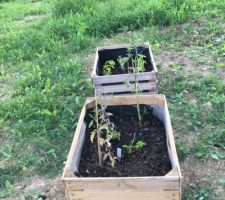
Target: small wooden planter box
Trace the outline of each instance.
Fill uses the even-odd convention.
[[[85,137],[86,123],[84,119],[86,113],[86,109],[94,107],[95,103],[94,98],[87,98],[87,99],[81,113],[75,134],[66,164],[62,178],[64,184],[67,197],[70,200],[137,200],[180,200],[181,196],[181,174],[178,160],[173,135],[167,103],[165,98],[163,95],[155,94],[150,95],[140,95],[139,100],[141,104],[145,104],[153,106],[153,113],[164,123],[166,132],[168,151],[172,167],[172,170],[164,176],[136,177],[106,177],[102,178],[100,177],[80,178],[75,176],[74,172],[78,171],[81,153]],[[105,105],[131,105],[136,104],[136,95],[105,97],[103,100]]]
[[[97,48],[96,53],[94,65],[92,75],[92,81],[94,85],[95,90],[97,94],[121,94],[134,93],[135,85],[134,83],[130,84],[129,86],[125,85],[126,80],[135,81],[135,77],[134,74],[123,74],[104,76],[106,75],[101,74],[99,69],[106,61],[111,60],[117,61],[118,56],[126,56],[126,52],[130,45],[117,45],[119,46],[101,47]],[[138,52],[145,55],[147,59],[147,63],[145,67],[149,71],[136,74],[136,78],[139,84],[138,85],[140,91],[145,94],[154,93],[158,93],[157,86],[157,79],[158,71],[154,61],[153,55],[149,43],[142,44],[144,45],[137,46]]]

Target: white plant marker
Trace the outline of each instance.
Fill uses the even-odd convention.
[[[117,157],[120,158],[122,157],[122,149],[121,148],[117,148]]]

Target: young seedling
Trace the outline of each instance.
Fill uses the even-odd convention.
[[[127,144],[126,144],[121,147],[123,148],[130,154],[136,151],[140,150],[146,145],[144,141],[141,140],[137,141],[135,145],[134,145],[136,138],[136,134],[135,132],[133,138],[128,146]]]
[[[128,145],[123,145],[122,147],[130,154],[136,151],[138,151],[142,149],[143,149],[143,148],[146,144],[144,141],[140,140],[134,145],[135,144],[131,143]]]
[[[125,67],[127,63],[129,60],[129,58],[127,57],[123,57],[119,56],[117,60],[119,62],[120,68],[121,66],[122,71],[125,71]]]
[[[139,150],[143,149],[143,147],[147,144],[143,141],[141,140],[137,142],[135,146],[135,150]]]
[[[115,67],[115,62],[113,60],[110,60],[106,61],[105,65],[103,67],[103,71],[104,75],[111,75],[112,73],[112,71]]]

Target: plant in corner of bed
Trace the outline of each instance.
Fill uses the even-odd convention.
[[[90,139],[93,144],[95,136],[97,140],[98,152],[99,166],[102,167],[103,165],[103,161],[109,159],[111,163],[111,166],[114,167],[116,162],[117,158],[113,153],[112,151],[111,140],[119,140],[120,138],[120,132],[116,131],[114,123],[110,121],[110,116],[114,115],[113,114],[108,112],[106,112],[106,106],[102,104],[98,104],[98,100],[101,100],[101,96],[100,95],[96,95],[95,97],[96,101],[95,100],[96,103],[94,111],[95,111],[95,116],[91,116],[92,120],[89,125],[89,128],[95,124],[96,127],[91,133]]]

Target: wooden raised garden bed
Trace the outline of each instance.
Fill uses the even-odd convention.
[[[157,87],[157,77],[158,71],[154,61],[153,55],[149,44],[145,43],[134,48],[130,51],[130,53],[134,59],[137,54],[144,56],[144,70],[139,72],[134,73],[131,71],[128,72],[128,66],[131,66],[131,58],[125,65],[123,70],[117,58],[123,58],[127,56],[129,51],[129,45],[121,45],[106,47],[101,47],[97,48],[96,53],[94,65],[92,75],[92,80],[97,94],[123,94],[134,93],[135,87],[135,80],[138,81],[139,89],[142,94],[156,93],[158,92]],[[110,75],[104,75],[104,67],[107,61],[113,61],[115,65],[111,71]],[[126,83],[129,79],[130,83],[128,86]]]
[[[89,144],[90,139],[89,135],[89,124],[88,120],[89,112],[95,105],[95,98],[87,98],[79,119],[77,127],[68,157],[62,178],[65,188],[66,194],[68,199],[73,200],[123,200],[127,199],[132,200],[180,200],[181,196],[181,174],[175,146],[174,140],[167,103],[164,95],[154,94],[149,95],[139,95],[139,103],[147,108],[151,109],[152,114],[152,118],[146,118],[143,123],[150,126],[150,128],[141,133],[141,137],[149,138],[145,148],[139,152],[129,155],[131,159],[125,157],[115,163],[115,168],[110,167],[106,164],[99,170],[93,166],[99,161],[93,161],[92,157],[95,157],[96,152],[91,152],[91,156],[86,152],[92,149],[94,144]],[[116,112],[126,114],[124,118],[120,118],[125,120],[123,124],[127,123],[125,119],[130,114],[135,112],[124,112],[123,108],[132,110],[137,103],[137,99],[135,95],[123,96],[105,97],[102,101],[107,108],[115,115]],[[154,123],[160,125],[159,129],[164,131],[161,133],[157,128],[153,127]],[[128,134],[125,138],[125,142],[129,140]],[[157,145],[163,148],[157,150]],[[121,139],[124,133],[121,131]],[[144,160],[138,160],[141,156]],[[128,125],[124,130],[129,129]],[[128,168],[133,165],[133,169]],[[112,173],[112,177],[107,175]],[[150,167],[154,170],[149,171]],[[153,150],[154,154],[148,148]],[[157,134],[161,135],[159,138]],[[119,174],[119,168],[121,167]]]

